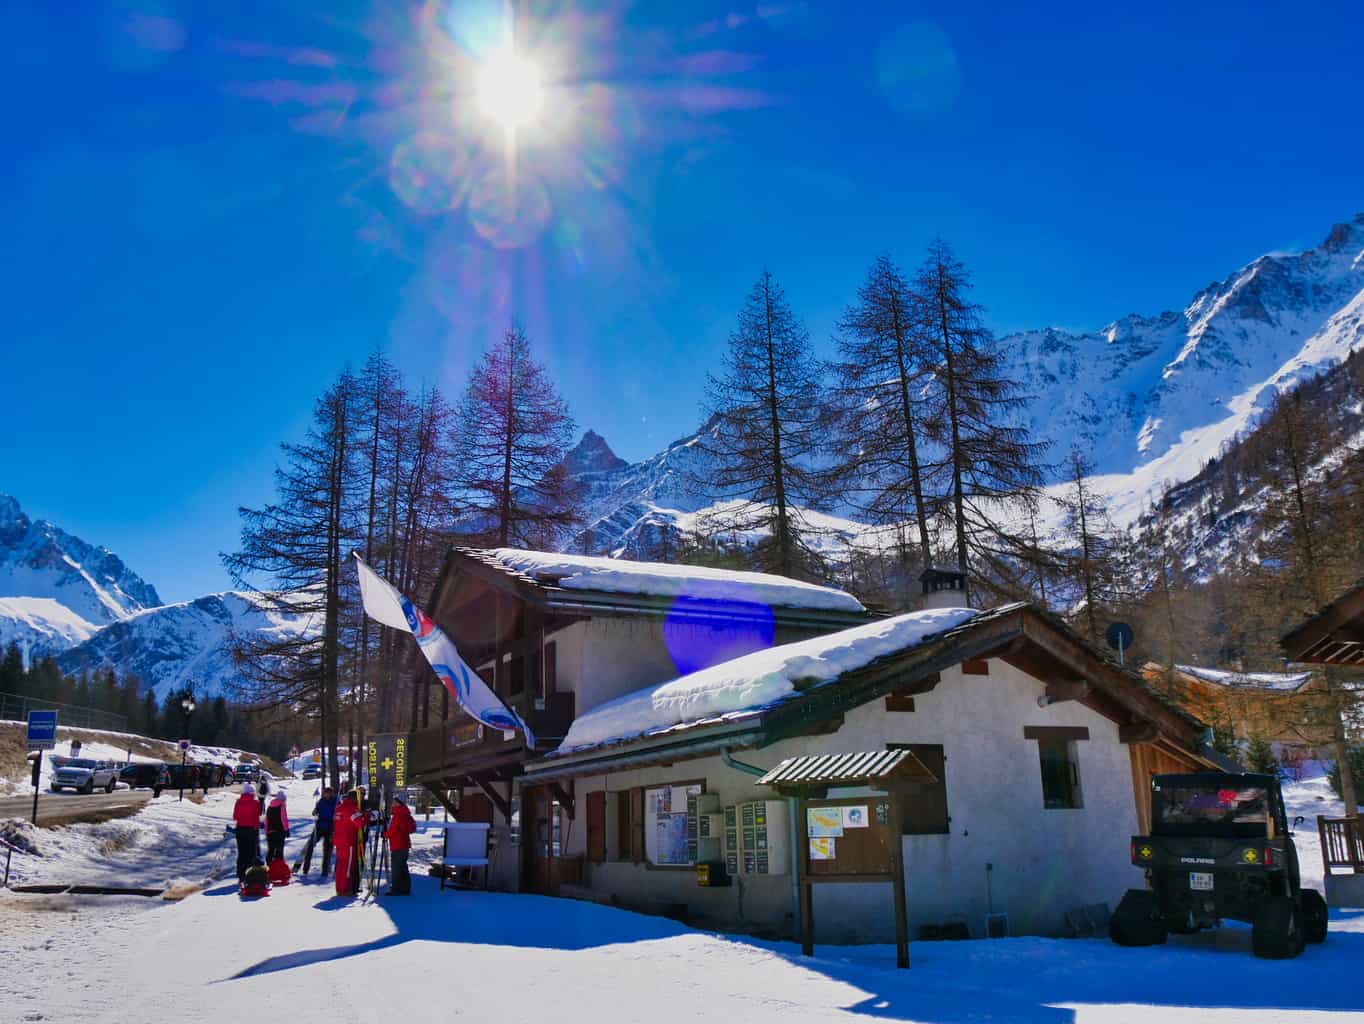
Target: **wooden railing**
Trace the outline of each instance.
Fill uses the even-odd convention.
[[[1364,874],[1364,831],[1358,818],[1332,818],[1317,816],[1318,826],[1323,860],[1326,873],[1330,874],[1333,867]]]

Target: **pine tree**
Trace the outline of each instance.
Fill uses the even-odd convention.
[[[1220,718],[1212,723],[1212,747],[1240,768],[1241,762],[1241,753],[1239,744],[1232,724],[1224,718]]]
[[[459,413],[456,444],[461,464],[460,482],[479,541],[504,546],[548,547],[579,521],[577,497],[562,462],[572,441],[573,420],[544,368],[533,359],[529,341],[520,327],[513,327],[485,353],[471,379]]]
[[[1249,736],[1246,754],[1246,767],[1251,772],[1279,776],[1281,772],[1281,767],[1270,742],[1262,735],[1258,733],[1253,733]]]
[[[1103,501],[1090,482],[1093,467],[1078,449],[1073,449],[1067,461],[1069,481],[1068,490],[1058,499],[1071,550],[1065,561],[1068,576],[1075,593],[1083,603],[1082,618],[1085,632],[1092,643],[1099,643],[1103,632],[1103,621],[1118,599],[1116,558],[1117,544],[1114,529]]]
[[[17,642],[12,640],[7,646],[3,656],[0,660],[0,692],[23,694],[26,678],[22,654]]]
[[[760,568],[795,577],[823,575],[818,555],[802,540],[797,502],[817,505],[821,491],[819,474],[811,465],[826,448],[824,424],[820,409],[821,368],[812,357],[807,330],[793,315],[784,294],[769,272],[764,271],[749,293],[730,338],[721,376],[708,375],[707,390],[708,413],[714,425],[702,445],[714,462],[708,483],[721,492],[739,494],[738,505],[725,507],[724,530],[764,530],[768,536],[753,553]]]
[[[343,621],[355,622],[354,612],[345,605],[354,598],[354,574],[346,558],[356,539],[354,482],[355,380],[345,373],[317,402],[312,423],[303,443],[283,445],[285,461],[276,471],[277,500],[261,509],[239,509],[243,521],[241,550],[222,559],[237,585],[253,589],[258,578],[268,582],[269,589],[261,592],[267,604],[287,613],[312,615],[320,628],[287,638],[264,633],[234,638],[234,653],[245,678],[243,693],[253,705],[263,708],[300,708],[317,715],[332,768],[332,786],[340,787],[340,777],[335,755],[340,739],[339,706]]]
[[[142,704],[140,730],[145,736],[156,737],[160,735],[158,713],[155,696],[149,689],[142,698]]]
[[[919,565],[929,568],[934,560],[929,528],[931,509],[926,498],[942,465],[931,460],[926,425],[940,421],[943,406],[934,383],[934,348],[922,329],[927,320],[919,298],[888,255],[876,258],[857,294],[857,302],[847,308],[838,322],[840,361],[835,365],[836,383],[831,395],[832,447],[837,462],[835,478],[843,485],[840,489],[868,521],[879,524],[913,523]],[[902,530],[900,546],[902,564],[909,564]]]
[[[1008,377],[1005,358],[981,320],[981,307],[970,300],[971,277],[944,241],[934,241],[914,283],[924,320],[924,337],[931,340],[944,411],[934,437],[944,450],[949,480],[944,510],[951,524],[958,570],[972,579],[986,581],[998,589],[1027,589],[1015,583],[1019,562],[1029,551],[1028,537],[1011,529],[1009,522],[1027,522],[1025,513],[1036,505],[1043,476],[1040,461],[1047,446],[1033,441],[1017,415],[1026,403],[1017,383]]]

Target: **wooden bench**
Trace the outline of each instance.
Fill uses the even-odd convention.
[[[1337,818],[1318,816],[1317,820],[1324,871],[1324,881],[1327,903],[1332,906],[1357,906],[1364,897],[1364,832],[1359,818],[1349,817]]]

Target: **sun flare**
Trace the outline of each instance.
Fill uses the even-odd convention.
[[[523,127],[533,121],[541,109],[543,96],[540,72],[535,64],[508,46],[489,56],[480,67],[477,80],[478,103],[482,112],[510,132]]]

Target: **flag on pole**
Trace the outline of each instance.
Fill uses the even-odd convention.
[[[457,703],[470,717],[491,728],[507,731],[520,729],[524,734],[526,745],[533,750],[535,743],[534,735],[523,719],[502,701],[462,659],[452,641],[418,608],[389,583],[380,577],[355,552],[364,609],[371,618],[392,628],[409,630],[415,637],[420,649],[447,690]]]

